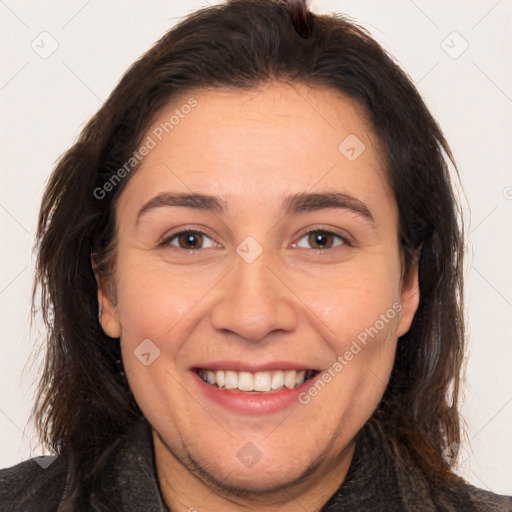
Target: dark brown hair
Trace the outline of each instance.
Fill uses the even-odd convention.
[[[356,101],[365,111],[381,144],[387,175],[399,209],[399,236],[406,274],[419,257],[420,304],[409,332],[399,339],[391,380],[373,418],[400,450],[405,450],[432,480],[447,481],[453,473],[440,455],[449,444],[460,441],[458,398],[464,339],[462,308],[462,226],[449,175],[450,150],[441,131],[409,78],[365,30],[339,15],[317,15],[304,11],[302,21],[280,0],[235,0],[197,11],[171,29],[128,70],[100,110],[86,125],[75,144],[63,155],[52,174],[43,197],[37,232],[37,273],[34,292],[41,287],[42,314],[48,331],[46,357],[34,411],[42,440],[59,454],[71,454],[83,463],[84,472],[95,455],[142,416],[123,373],[119,342],[106,336],[98,321],[97,287],[91,264],[91,254],[100,274],[108,279],[115,265],[115,209],[120,194],[135,169],[101,199],[94,191],[111,179],[138,148],[151,121],[171,101],[192,91],[216,88],[251,89],[275,79],[336,90]]]

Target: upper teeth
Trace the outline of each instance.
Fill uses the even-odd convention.
[[[253,373],[245,371],[219,370],[215,371],[207,370],[199,370],[200,377],[207,383],[226,389],[237,389],[243,391],[257,391],[262,392],[280,389],[284,387],[291,389],[302,384],[311,376],[312,372],[303,370],[298,371],[294,370],[278,370],[267,372],[257,372]]]

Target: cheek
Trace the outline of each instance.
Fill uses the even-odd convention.
[[[321,288],[308,285],[307,280],[303,282],[303,291],[304,301],[329,329],[325,331],[333,348],[344,351],[346,347],[352,340],[365,338],[365,333],[371,332],[367,339],[379,338],[389,336],[393,337],[396,333],[401,310],[400,297],[398,290],[399,273],[394,270],[377,273],[374,266],[372,269],[359,268],[353,269],[349,272],[332,275],[323,281],[330,284]],[[377,336],[382,330],[382,336]]]
[[[201,271],[173,267],[164,262],[139,262],[132,258],[128,258],[119,264],[117,284],[120,319],[125,333],[132,341],[141,340],[147,338],[160,340],[172,338],[171,333],[182,330],[185,323],[181,321],[188,316],[220,278],[222,274],[213,269]]]
[[[330,286],[321,292],[317,288],[305,286],[305,301],[328,328],[321,331],[332,352],[332,363],[325,378],[334,384],[329,386],[333,398],[326,403],[342,402],[340,409],[343,413],[344,422],[365,421],[378,404],[388,382],[395,356],[397,333],[401,312],[397,283],[400,275],[395,269],[375,273],[375,265],[372,270],[362,267],[349,273],[332,278]]]

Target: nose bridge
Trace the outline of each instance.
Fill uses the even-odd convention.
[[[247,305],[263,306],[262,301],[270,303],[276,300],[281,295],[282,291],[278,285],[278,281],[274,275],[270,270],[272,257],[269,250],[263,252],[252,260],[254,256],[252,247],[248,253],[252,258],[246,259],[242,256],[235,260],[233,271],[234,289],[237,293],[240,292],[239,298],[244,300]]]
[[[233,272],[234,290],[241,293],[241,298],[249,302],[256,299],[260,296],[271,300],[275,300],[277,294],[281,292],[278,288],[275,277],[269,269],[269,267],[275,266],[275,260],[269,241],[263,241],[261,244],[254,236],[246,236],[236,247],[236,254],[233,260]],[[261,240],[263,237],[257,237]]]
[[[257,341],[266,337],[268,333],[274,330],[291,330],[296,326],[297,318],[292,299],[291,294],[275,274],[277,269],[272,269],[275,261],[270,250],[266,250],[253,237],[248,237],[237,246],[232,270],[229,274],[221,300],[216,304],[212,312],[212,321],[215,328],[229,330],[248,340]]]

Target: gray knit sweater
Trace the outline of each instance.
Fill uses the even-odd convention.
[[[12,512],[75,512],[79,511],[160,512],[166,511],[157,480],[153,452],[151,429],[147,421],[142,421],[109,447],[96,462],[94,476],[87,482],[73,483],[73,460],[60,457],[56,459],[31,459],[10,468],[0,471],[0,510]],[[343,484],[322,508],[323,512],[359,511],[364,512],[399,512],[410,511],[433,512],[512,511],[512,498],[491,493],[466,484],[457,484],[448,489],[429,485],[418,468],[402,458],[392,456],[386,439],[374,425],[366,424],[356,438],[356,447],[349,471]]]

